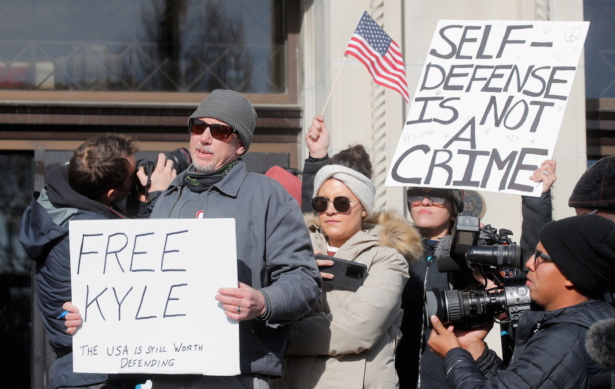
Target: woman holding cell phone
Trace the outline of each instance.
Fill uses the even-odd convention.
[[[295,325],[295,334],[288,349],[284,377],[273,384],[279,388],[314,388],[337,387],[360,388],[393,388],[399,385],[394,365],[395,348],[401,336],[400,328],[402,317],[401,294],[408,277],[408,263],[419,258],[422,251],[419,233],[403,217],[392,212],[375,213],[373,209],[375,188],[371,180],[371,162],[365,149],[359,145],[343,151],[333,157],[317,174],[314,184],[314,194],[311,204],[318,217],[311,217],[308,223],[315,252],[367,265],[368,276],[356,291],[343,288],[331,283],[325,283],[320,301],[310,313]],[[327,261],[320,261],[319,265],[332,265]]]

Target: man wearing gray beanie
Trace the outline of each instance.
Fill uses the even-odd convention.
[[[590,388],[593,375],[604,373],[609,370],[592,360],[585,349],[585,337],[592,324],[600,320],[615,317],[615,308],[599,299],[615,281],[615,223],[605,218],[594,215],[572,217],[549,223],[538,232],[540,240],[533,255],[525,264],[529,270],[526,284],[535,307],[522,313],[516,333],[514,356],[506,368],[492,350],[488,349],[482,340],[487,333],[477,330],[464,334],[461,344],[455,333],[449,332],[434,315],[431,320],[434,326],[429,342],[430,348],[443,357],[450,388]]]
[[[263,174],[249,173],[240,157],[249,149],[258,116],[251,103],[240,93],[228,90],[215,90],[201,102],[189,119],[190,149],[193,163],[171,183],[168,189],[157,197],[151,218],[235,218],[239,287],[232,285],[220,289],[217,296],[203,296],[204,299],[217,299],[228,318],[239,321],[240,367],[242,374],[234,377],[202,376],[169,376],[159,375],[153,380],[155,388],[235,388],[239,383],[244,387],[267,388],[270,377],[282,376],[283,354],[290,340],[292,323],[310,311],[321,294],[321,281],[312,250],[311,241],[296,200],[277,182]]]

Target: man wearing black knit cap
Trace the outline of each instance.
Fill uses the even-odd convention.
[[[573,191],[569,200],[569,206],[574,207],[577,215],[596,214],[615,221],[615,156],[603,158],[587,169],[577,183]]]
[[[448,383],[451,388],[589,388],[592,376],[609,371],[591,359],[585,350],[584,341],[589,327],[597,321],[615,316],[615,309],[605,302],[597,300],[615,280],[615,223],[605,218],[593,214],[563,219],[546,225],[539,233],[540,240],[534,254],[526,263],[528,270],[527,283],[532,301],[539,307],[522,313],[517,332],[515,352],[508,367],[504,367],[501,360],[482,341],[487,332],[481,330],[462,333],[451,328],[447,330],[434,315],[432,321],[434,328],[429,343],[434,352],[444,357]]]

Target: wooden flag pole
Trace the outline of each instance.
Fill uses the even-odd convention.
[[[346,55],[345,58],[343,62],[336,78],[333,85],[329,95],[327,99],[320,115],[321,116],[323,115],[325,111],[329,101],[332,95],[334,89],[339,79],[342,70],[348,57]]]

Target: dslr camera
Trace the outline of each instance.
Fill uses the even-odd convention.
[[[192,162],[191,154],[188,149],[183,147],[172,151],[163,153],[167,160],[173,161],[173,167],[178,175],[186,169]],[[144,159],[137,160],[136,169],[143,167],[145,173],[148,177],[148,182],[150,178],[152,173],[155,169],[157,164],[157,160]],[[134,181],[142,188],[143,189],[138,179]]]
[[[517,326],[520,314],[531,307],[529,290],[525,284],[526,279],[521,257],[521,248],[509,239],[512,232],[506,229],[497,230],[489,225],[480,228],[480,219],[472,213],[464,212],[458,214],[452,234],[449,247],[445,248],[442,253],[437,255],[438,271],[448,272],[454,289],[444,291],[434,288],[426,290],[426,315],[436,315],[444,324],[455,323],[455,328],[468,329],[483,327],[493,322],[494,318],[503,313],[507,313],[508,321],[500,321],[514,330]],[[473,271],[478,271],[486,279],[493,281],[496,287],[488,290],[474,279]]]
[[[187,169],[192,162],[191,154],[187,148],[179,148],[172,151],[163,153],[167,160],[173,161],[173,167],[178,175],[182,172]],[[136,166],[136,171],[143,167],[144,171],[148,178],[147,184],[144,187],[139,180],[135,178],[133,190],[134,193],[145,193],[149,187],[151,180],[151,176],[157,165],[157,160],[152,160],[144,158],[137,161]]]

